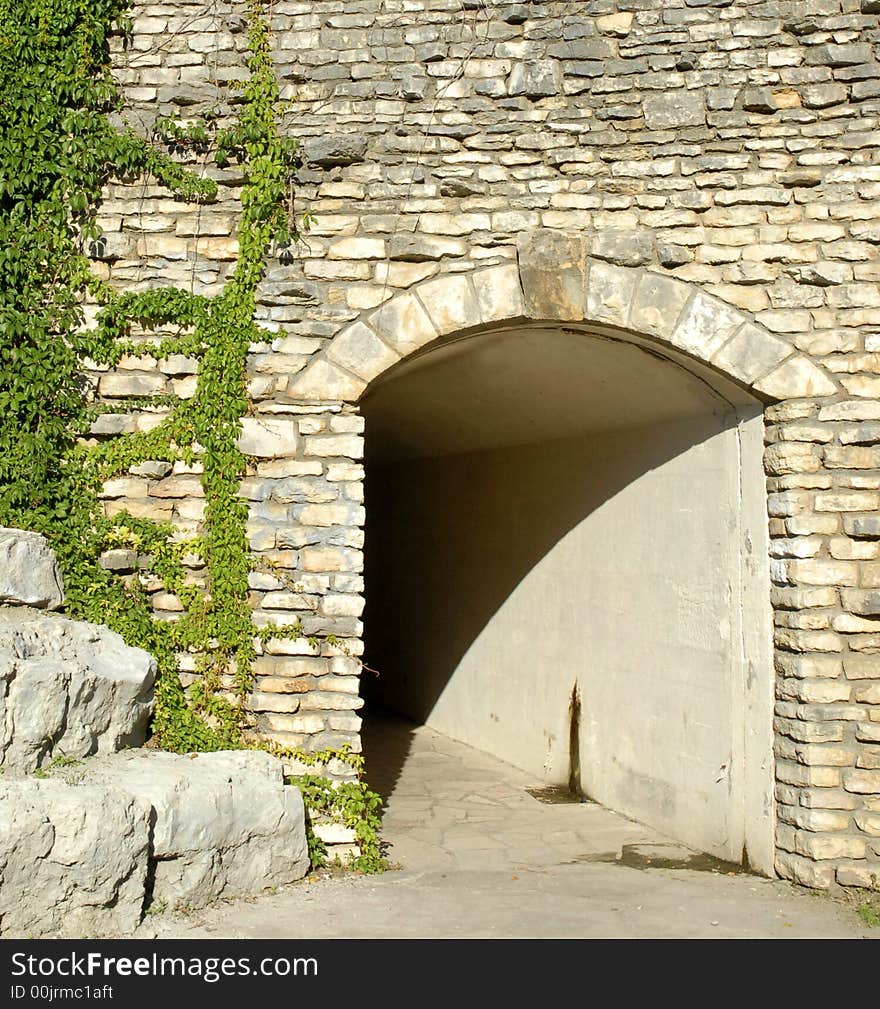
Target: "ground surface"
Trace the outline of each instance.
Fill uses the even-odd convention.
[[[150,916],[140,931],[145,937],[203,938],[530,937],[872,937],[880,930],[867,928],[848,907],[789,884],[734,872],[673,844],[650,829],[592,803],[544,803],[526,791],[538,784],[523,772],[429,730],[400,721],[374,718],[365,742],[372,786],[388,797],[384,826],[392,860],[402,867],[374,878],[342,875],[308,879],[273,895],[225,904],[190,914]]]

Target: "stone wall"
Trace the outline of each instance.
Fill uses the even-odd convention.
[[[362,425],[356,402],[371,379],[437,337],[523,318],[597,322],[674,348],[743,384],[766,400],[767,470],[777,677],[778,872],[807,883],[870,885],[880,870],[880,250],[880,4],[875,0],[607,0],[511,4],[477,0],[360,0],[299,3],[278,1],[271,6],[283,96],[295,98],[284,127],[302,139],[305,160],[295,202],[318,220],[292,258],[270,263],[259,309],[267,337],[250,354],[252,415],[245,419],[241,446],[253,459],[242,491],[251,502],[251,547],[275,566],[252,576],[254,621],[263,624],[301,616],[307,632],[332,632],[348,642],[344,650],[271,640],[258,660],[254,706],[258,729],[286,743],[316,747],[358,742],[358,682],[362,597]],[[244,3],[215,0],[137,1],[133,45],[114,56],[133,124],[147,131],[157,114],[229,110],[229,84],[244,78]],[[221,183],[221,198],[210,208],[181,204],[150,183],[109,187],[95,269],[121,288],[176,283],[207,294],[218,291],[236,256],[237,171],[204,168]],[[196,528],[203,508],[197,468],[146,463],[106,488],[108,512],[125,508]],[[157,393],[191,394],[195,362],[171,357],[161,362],[125,361],[114,372],[93,375],[99,395],[114,402]],[[135,409],[101,419],[96,438],[155,424],[162,411]],[[170,620],[181,604],[155,587],[156,612]],[[127,571],[135,558],[117,554],[107,562]]]

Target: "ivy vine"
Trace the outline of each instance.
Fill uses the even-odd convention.
[[[248,576],[253,567],[246,534],[247,505],[238,492],[247,461],[237,447],[242,418],[248,411],[246,360],[249,346],[264,336],[255,323],[256,291],[273,247],[285,247],[300,237],[289,200],[297,144],[277,131],[280,103],[263,0],[247,0],[248,71],[234,120],[221,124],[219,110],[188,126],[168,119],[156,125],[167,150],[110,121],[123,102],[110,73],[109,39],[130,31],[129,0],[0,0],[0,375],[0,524],[39,531],[49,538],[64,571],[67,609],[72,616],[107,624],[127,641],[150,651],[159,663],[153,732],[158,745],[178,753],[252,746],[245,733],[254,657],[260,638],[302,635],[300,623],[255,629],[248,606]],[[243,175],[238,259],[222,291],[210,299],[175,287],[124,293],[95,277],[87,252],[101,239],[96,216],[106,182],[151,175],[177,197],[190,202],[212,202],[218,186],[172,158],[180,150],[212,155],[216,165],[237,163]],[[84,359],[112,367],[126,355],[160,359],[178,353],[198,360],[196,391],[190,399],[153,398],[142,401],[167,413],[154,428],[96,443],[87,436],[96,416],[112,408],[90,401],[81,370]],[[148,460],[201,464],[206,507],[198,535],[183,540],[171,525],[127,514],[104,515],[99,494],[105,482]],[[122,546],[150,559],[150,573],[181,600],[183,611],[175,621],[156,621],[141,577],[121,578],[101,566],[102,553]],[[374,815],[378,801],[362,781],[336,787],[314,775],[302,783],[307,799],[344,822],[360,803],[364,823]],[[374,871],[382,866],[372,824],[361,837],[362,868]],[[178,672],[181,653],[193,654],[199,678],[185,691]],[[133,326],[154,331],[173,323],[178,335],[152,341],[132,340]],[[205,589],[187,580],[186,558],[196,558],[207,576]],[[84,326],[83,302],[88,296],[100,306],[95,327]]]

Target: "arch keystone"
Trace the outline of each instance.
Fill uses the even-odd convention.
[[[566,321],[582,321],[584,317],[584,294],[586,267],[586,251],[584,239],[549,230],[525,232],[517,240],[519,269],[524,297],[525,313],[529,318]]]

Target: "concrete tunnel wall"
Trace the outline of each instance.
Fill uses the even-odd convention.
[[[758,406],[733,411],[703,385],[703,410],[694,412],[694,380],[679,372],[677,380],[690,398],[684,415],[626,429],[592,430],[560,440],[367,464],[367,660],[381,672],[371,691],[390,708],[531,772],[549,783],[567,783],[573,774],[586,795],[697,847],[738,862],[750,846],[752,862],[771,857],[769,585],[744,584],[744,495],[751,495],[758,542],[762,542],[761,416]],[[750,658],[763,677],[760,718],[751,718],[747,666]],[[754,628],[764,627],[751,658],[743,638],[743,616]],[[763,759],[747,751],[746,732],[762,736]],[[760,779],[746,806],[746,778]],[[573,725],[572,692],[579,696],[580,714]],[[431,370],[422,369],[420,398]],[[477,405],[470,421],[486,421]],[[372,411],[366,403],[368,445]],[[653,361],[650,370],[673,367]]]

